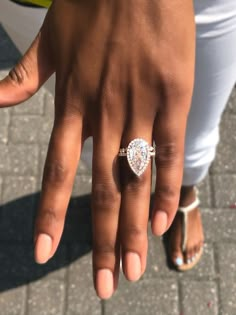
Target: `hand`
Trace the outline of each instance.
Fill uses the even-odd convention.
[[[87,137],[93,136],[92,204],[93,232],[93,263],[95,288],[100,298],[109,298],[117,286],[121,254],[123,270],[128,280],[135,281],[144,273],[147,253],[147,227],[149,211],[151,172],[151,165],[139,178],[132,173],[125,159],[117,156],[120,147],[126,147],[133,138],[144,138],[150,145],[154,139],[157,147],[156,162],[156,185],[152,218],[152,230],[157,235],[163,234],[169,227],[175,215],[178,203],[182,177],[185,129],[192,93],[194,72],[195,28],[192,2],[188,0],[174,0],[170,3],[163,0],[115,0],[111,1],[97,0],[54,0],[37,37],[22,59],[0,84],[0,107],[9,106],[22,102],[33,95],[52,74],[56,72],[55,105],[55,119],[44,170],[41,197],[35,227],[35,258],[37,262],[44,263],[54,255],[62,234],[66,212],[83,143]]]

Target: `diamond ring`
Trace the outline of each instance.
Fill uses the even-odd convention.
[[[156,151],[154,147],[149,145],[145,140],[138,138],[133,140],[129,143],[129,144],[127,148],[121,148],[119,151],[118,156],[122,157],[127,156],[127,159],[130,167],[133,172],[138,176],[140,176],[145,170],[152,156],[155,156]]]

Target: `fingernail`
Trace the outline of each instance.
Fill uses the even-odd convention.
[[[152,218],[152,231],[155,235],[160,236],[166,232],[167,228],[168,221],[168,217],[166,212],[161,210],[157,210],[159,211],[155,211]]]
[[[45,234],[39,234],[36,241],[35,250],[35,259],[37,263],[42,264],[46,263],[50,257],[51,252],[52,248],[52,239],[49,235]]]
[[[110,269],[102,269],[97,271],[96,280],[96,289],[98,296],[102,299],[109,299],[112,295],[114,291],[114,284],[113,275]]]
[[[181,266],[183,263],[183,259],[179,257],[177,257],[175,261],[175,263],[177,266]]]
[[[126,268],[126,275],[129,281],[137,281],[141,276],[141,263],[140,258],[138,254],[129,252],[129,253],[126,254],[126,262],[125,260]]]

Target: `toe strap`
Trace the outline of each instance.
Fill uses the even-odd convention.
[[[188,217],[188,213],[195,209],[195,208],[199,206],[200,202],[199,198],[198,197],[198,193],[199,195],[197,188],[195,188],[196,197],[194,201],[189,205],[185,207],[179,207],[178,210],[179,212],[183,213],[184,218],[183,223],[182,237],[183,239],[182,245],[182,249],[183,253],[186,249],[187,241],[187,231]]]
[[[200,203],[200,201],[198,197],[196,197],[196,199],[189,205],[185,207],[179,207],[178,210],[179,211],[185,214],[186,214],[195,209]]]

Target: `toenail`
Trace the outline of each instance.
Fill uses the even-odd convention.
[[[181,266],[183,263],[183,259],[179,257],[177,257],[175,261],[175,263],[177,266]]]
[[[191,263],[191,259],[187,259],[187,264],[190,264]]]

